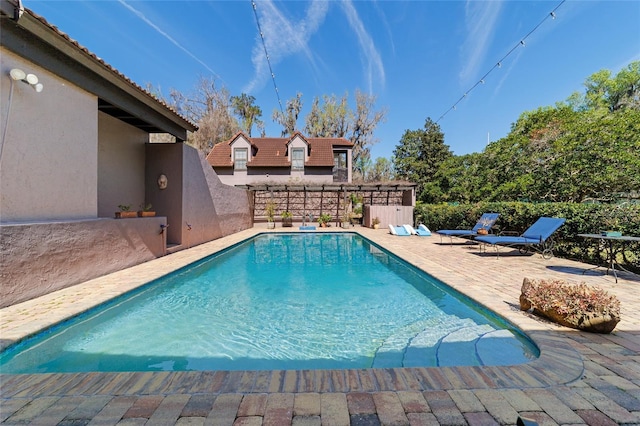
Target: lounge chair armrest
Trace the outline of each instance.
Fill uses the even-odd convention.
[[[496,235],[501,236],[518,236],[521,234],[516,231],[512,231],[504,230],[506,231],[501,231]]]

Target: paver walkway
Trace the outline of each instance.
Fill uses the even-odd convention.
[[[439,237],[396,237],[383,230],[353,229],[506,318],[532,337],[542,350],[540,358],[524,365],[507,367],[476,367],[234,372],[161,372],[0,375],[0,423],[5,424],[82,425],[350,425],[513,425],[519,416],[535,420],[539,425],[591,425],[640,424],[640,277],[624,273],[617,282],[600,270],[581,275],[587,265],[563,259],[544,260],[539,256],[507,255],[508,250],[497,260],[490,251],[481,255],[476,246],[468,244],[440,245]],[[21,304],[0,310],[0,335],[3,347],[40,329],[191,262],[265,230],[254,228]],[[523,277],[540,278],[554,277],[599,285],[619,297],[622,305],[622,320],[611,335],[590,334],[556,326],[517,309],[520,288]]]

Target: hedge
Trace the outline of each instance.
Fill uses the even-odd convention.
[[[577,236],[582,233],[598,233],[606,230],[621,231],[623,235],[640,236],[640,204],[621,204],[615,205],[603,204],[552,203],[495,202],[483,202],[474,204],[418,204],[415,209],[415,223],[425,223],[432,231],[440,229],[471,229],[484,212],[495,212],[500,214],[493,232],[510,231],[521,233],[542,216],[566,218],[566,222],[553,236],[556,245],[553,252],[557,256],[577,260],[596,265],[605,263],[606,255],[603,247],[599,247],[599,240],[587,239]],[[617,254],[617,260],[624,268],[640,274],[640,243],[634,242],[625,244],[625,251]]]

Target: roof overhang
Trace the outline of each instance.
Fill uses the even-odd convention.
[[[180,141],[186,140],[188,131],[198,130],[195,125],[178,114],[120,73],[42,20],[33,15],[30,11],[26,10],[21,14],[16,11],[17,6],[6,0],[0,0],[1,25],[0,40],[2,46],[85,90],[98,98],[98,109],[121,120],[150,133],[170,133]]]

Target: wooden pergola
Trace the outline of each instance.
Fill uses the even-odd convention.
[[[340,183],[330,184],[302,183],[260,183],[235,186],[252,192],[253,215],[256,219],[256,212],[262,212],[267,201],[276,199],[280,205],[280,210],[293,211],[295,216],[301,217],[303,221],[309,212],[316,214],[326,213],[330,214],[338,221],[349,202],[350,194],[356,194],[363,199],[363,204],[376,205],[392,205],[413,206],[415,202],[415,190],[416,184],[408,182],[398,182],[370,183]],[[257,216],[262,218],[261,213]]]

